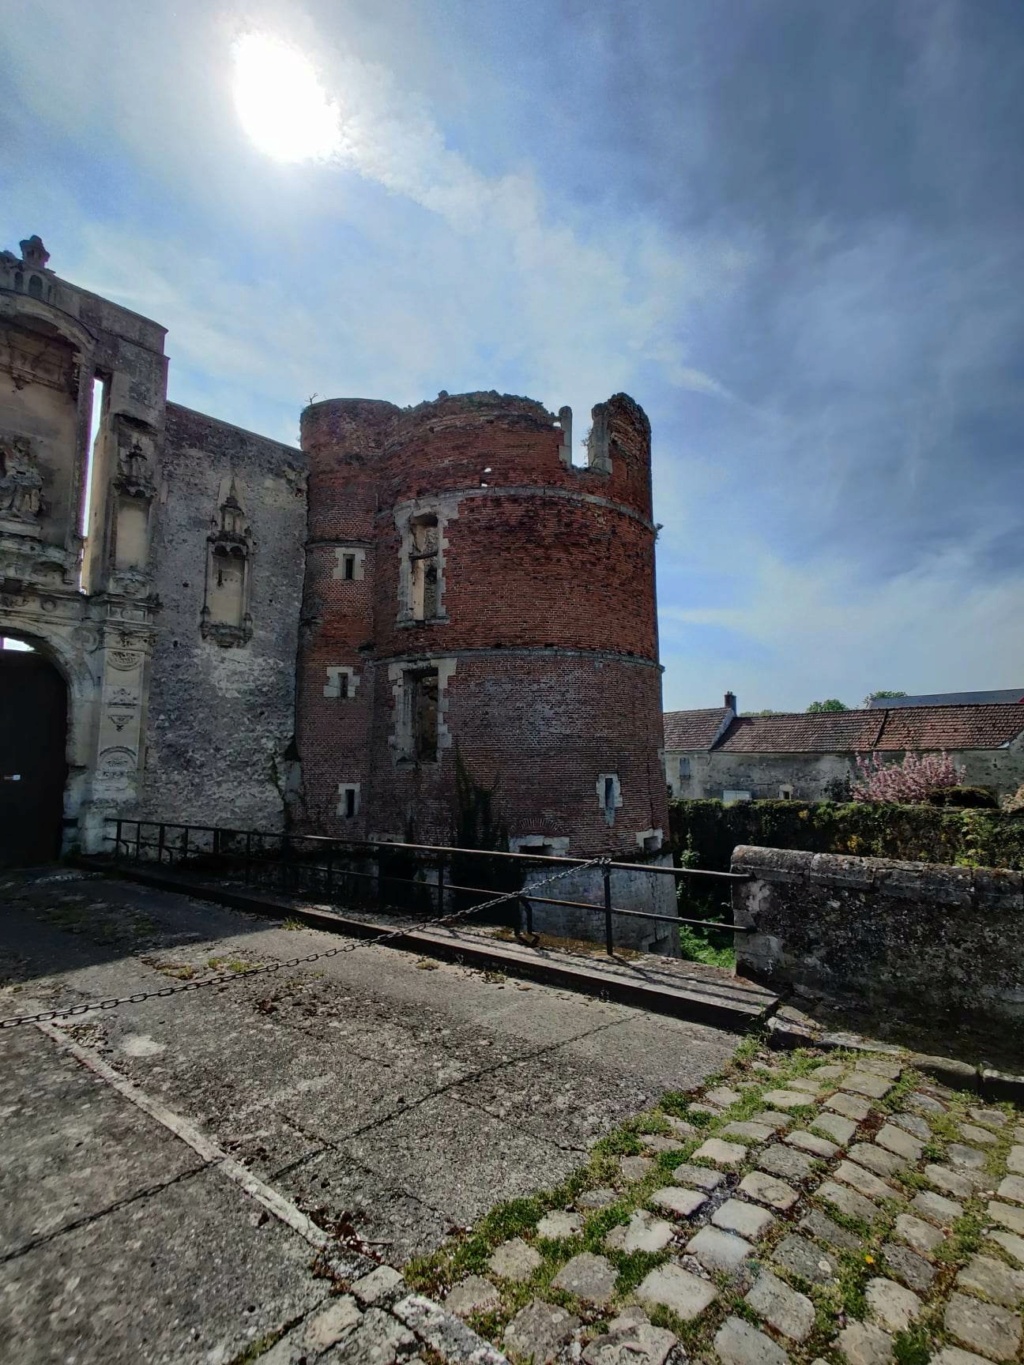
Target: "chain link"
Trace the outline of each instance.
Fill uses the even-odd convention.
[[[329,949],[239,971],[232,971],[147,992],[136,992],[130,995],[83,1003],[63,1009],[47,1010],[33,1014],[0,1019],[0,1031],[27,1024],[46,1022],[78,1016],[99,1010],[109,1010],[155,998],[165,998],[207,987],[274,973],[287,968],[312,963],[366,947],[379,945],[418,929],[447,924],[524,896],[523,889],[499,895],[484,903],[397,929],[388,930],[376,936],[339,945]],[[530,891],[536,891],[565,877],[591,868],[610,864],[611,857],[600,856],[558,871],[532,885]]]

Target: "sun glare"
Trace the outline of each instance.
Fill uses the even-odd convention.
[[[310,61],[300,52],[283,41],[265,34],[251,33],[239,38],[234,47],[234,98],[238,116],[249,138],[260,151],[281,163],[328,159],[340,146],[340,114],[337,104],[328,98]]]

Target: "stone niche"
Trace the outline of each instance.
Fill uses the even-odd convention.
[[[225,648],[246,645],[252,637],[252,620],[249,610],[251,578],[252,533],[240,501],[235,480],[231,479],[226,492],[222,498],[207,541],[207,556],[204,601],[200,626],[202,636]]]
[[[132,597],[149,592],[151,584],[150,559],[151,519],[156,486],[155,479],[156,437],[145,423],[119,415],[115,420],[116,468],[112,480],[113,505],[111,559],[112,588]]]
[[[32,535],[47,544],[64,545],[75,526],[77,511],[76,463],[79,377],[73,346],[41,319],[24,319],[19,323],[0,321],[0,520],[8,532]]]

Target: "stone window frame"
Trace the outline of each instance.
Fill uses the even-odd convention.
[[[639,849],[644,852],[655,853],[662,851],[664,843],[664,830],[659,827],[636,832],[636,842]]]
[[[359,582],[365,580],[366,547],[357,545],[343,545],[335,547],[335,553],[336,561],[332,576],[335,581],[346,582]],[[352,559],[352,576],[346,576],[346,559]]]
[[[509,837],[509,852],[540,852],[542,856],[561,857],[568,856],[570,841],[568,836],[537,834],[528,834]]]
[[[616,811],[622,807],[623,801],[621,783],[617,773],[600,773],[595,786],[599,808],[603,813],[606,824],[610,827],[614,825]]]
[[[448,685],[457,668],[457,658],[434,656],[425,656],[417,659],[408,659],[389,665],[388,677],[392,692],[394,724],[388,739],[394,763],[404,767],[423,766],[432,767],[441,764],[443,751],[452,747],[453,738],[447,724],[449,701]],[[414,689],[410,684],[415,677],[430,672],[437,674],[437,746],[435,759],[421,759],[416,756],[415,749],[414,718],[412,712]]]
[[[397,625],[402,628],[431,626],[448,623],[449,619],[445,602],[447,583],[447,552],[450,548],[446,533],[447,523],[458,517],[458,503],[455,497],[411,502],[396,508],[394,512],[395,524],[400,538]],[[426,517],[436,518],[437,544],[435,553],[436,583],[436,598],[435,613],[429,617],[419,617],[415,615],[413,566],[416,560],[415,533],[416,525]]]
[[[354,819],[360,814],[360,807],[361,783],[348,783],[342,782],[337,785],[338,803],[335,814],[342,819]],[[352,809],[348,809],[350,797]]]
[[[323,688],[323,696],[330,699],[351,700],[355,698],[360,679],[356,670],[351,666],[332,665],[325,668],[327,680]]]

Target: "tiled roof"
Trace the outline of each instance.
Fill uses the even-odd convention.
[[[665,748],[670,751],[681,750],[709,750],[730,713],[723,707],[672,712],[664,713]]]
[[[870,709],[901,709],[910,707],[1018,703],[1024,702],[1024,688],[997,690],[909,696],[901,698],[877,698],[870,703]]]
[[[917,707],[895,709],[737,717],[715,750],[737,753],[851,752],[920,750],[927,751],[999,748],[1024,732],[1024,707],[1014,704]]]

